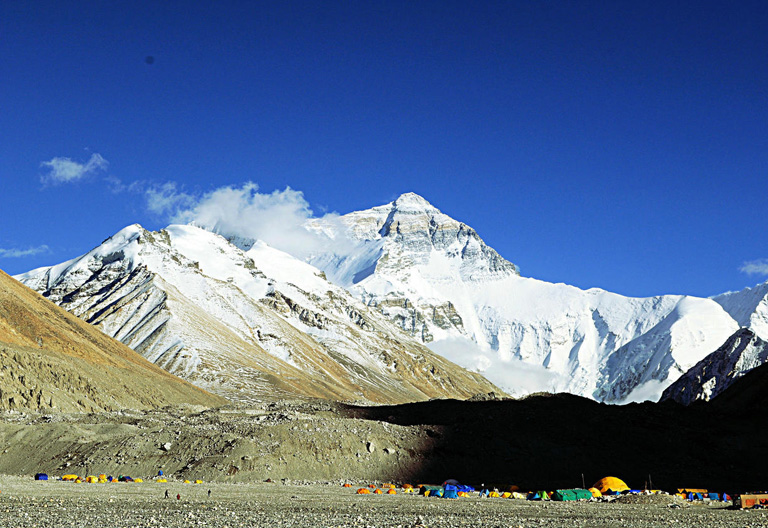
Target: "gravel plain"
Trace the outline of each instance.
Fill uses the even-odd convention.
[[[221,528],[248,527],[263,528],[286,527],[567,527],[751,527],[768,526],[768,510],[732,510],[720,505],[696,505],[672,508],[667,504],[628,504],[589,502],[574,503],[532,502],[522,500],[466,498],[449,500],[407,494],[387,495],[356,495],[357,482],[351,489],[328,483],[305,484],[285,483],[211,483],[195,484],[146,482],[141,483],[79,484],[58,481],[36,482],[30,477],[0,476],[0,527],[84,527],[88,526],[176,528],[200,526]],[[167,489],[171,498],[164,498]]]

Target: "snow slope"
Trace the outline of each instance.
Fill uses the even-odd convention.
[[[217,234],[192,226],[173,225],[159,232],[150,232],[135,224],[122,230],[87,254],[52,267],[30,271],[16,278],[173,373],[233,400],[246,401],[266,396],[303,396],[384,402],[405,402],[440,396],[464,397],[497,389],[481,377],[461,369],[429,351],[344,290],[328,282],[316,268],[258,242],[245,252]]]
[[[308,229],[334,237],[347,236],[355,242],[354,249],[346,254],[324,253],[311,256],[310,262],[415,337],[458,364],[477,371],[512,394],[523,394],[539,390],[564,391],[610,402],[623,402],[638,399],[658,399],[662,390],[727,339],[739,326],[716,300],[668,295],[642,299],[628,298],[598,289],[583,290],[563,284],[553,284],[520,276],[517,267],[486,245],[472,228],[445,215],[417,194],[409,193],[386,205],[344,215],[339,219],[347,232],[339,234],[336,222],[311,221]]]
[[[768,342],[758,337],[756,333],[746,328],[742,328],[732,335],[725,343],[712,353],[703,359],[664,391],[661,400],[669,399],[688,405],[696,401],[708,401],[721,393],[735,381],[751,370],[765,363],[768,359]]]

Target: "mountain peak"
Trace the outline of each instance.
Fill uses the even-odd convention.
[[[413,192],[409,192],[400,195],[393,203],[393,208],[400,210],[437,210],[434,206],[421,196]]]

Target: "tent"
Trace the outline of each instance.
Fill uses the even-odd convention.
[[[420,489],[420,494],[427,496],[437,496],[439,491],[439,496],[442,496],[444,489],[442,486],[426,485],[422,485]]]
[[[598,498],[602,496],[602,493],[597,488],[593,487],[589,489],[593,497]]]
[[[44,473],[37,473],[35,476],[35,480],[48,480],[48,475]]]
[[[541,490],[543,491],[538,491],[530,492],[527,497],[527,500],[549,500],[549,494],[545,491]]]
[[[595,483],[592,487],[598,489],[603,494],[620,493],[618,492],[626,491],[630,489],[625,482],[618,478],[610,476],[601,479]]]
[[[444,491],[442,497],[445,498],[454,499],[458,498],[458,494],[459,490],[457,485],[449,484],[444,484]]]
[[[551,499],[555,501],[572,501],[588,499],[592,499],[592,494],[589,490],[576,488],[578,489],[557,490],[552,494]]]
[[[370,494],[370,493],[369,489],[365,488],[359,488],[356,493],[359,494]]]

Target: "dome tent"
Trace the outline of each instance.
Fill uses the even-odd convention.
[[[625,482],[618,478],[610,476],[607,476],[597,481],[592,487],[597,489],[603,494],[617,493],[628,490],[630,489]]]

